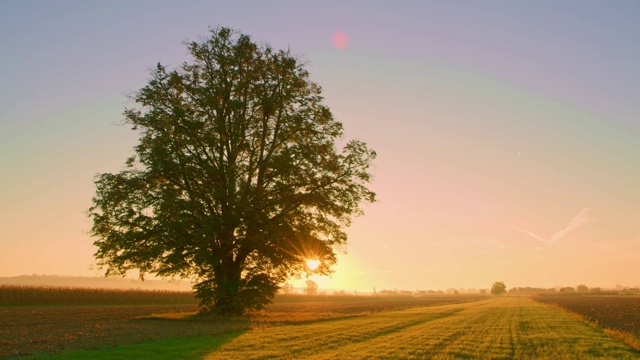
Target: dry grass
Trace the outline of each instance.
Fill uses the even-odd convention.
[[[433,306],[448,304],[461,303],[486,299],[486,296],[478,295],[465,295],[409,297],[394,296],[390,297],[378,296],[322,296],[287,295],[277,297],[274,303],[263,310],[249,314],[253,322],[264,324],[284,324],[316,321],[358,316],[363,316],[388,311],[418,307]]]
[[[628,346],[636,350],[640,351],[640,338],[633,334],[626,332],[610,329],[604,329],[605,333],[613,338],[618,340]]]

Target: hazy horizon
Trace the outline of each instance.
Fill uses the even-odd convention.
[[[31,286],[85,288],[120,289],[157,290],[192,291],[191,284],[187,279],[159,279],[155,278],[142,280],[135,277],[97,277],[73,275],[54,275],[24,274],[10,277],[0,277],[0,286],[6,285],[11,286]],[[346,294],[374,294],[383,294],[388,291],[397,292],[397,295],[402,295],[401,292],[409,291],[416,295],[420,292],[425,291],[442,292],[446,294],[456,291],[462,294],[467,293],[479,293],[483,290],[489,293],[492,283],[484,287],[468,288],[447,287],[443,288],[426,288],[404,289],[395,287],[385,288],[373,288],[368,290],[346,289],[339,289],[319,287],[318,290],[329,295],[336,294],[341,295],[343,290]],[[577,291],[578,285],[586,285],[589,291],[632,290],[637,290],[640,286],[635,286],[628,284],[615,284],[611,286],[593,286],[583,283],[578,284],[559,284],[550,287],[514,286],[506,285],[507,291],[516,288],[525,288],[560,291],[560,289],[569,287]],[[289,281],[298,294],[304,294],[305,280]]]
[[[313,278],[322,288],[350,290],[399,289],[489,288],[494,281],[504,281],[508,287],[545,287],[586,285],[590,287],[640,286],[640,107],[637,103],[640,96],[640,2],[567,1],[560,3],[488,1],[480,2],[325,2],[301,5],[296,2],[233,4],[214,4],[204,1],[101,1],[0,2],[0,208],[0,277],[36,274],[79,276],[102,275],[95,267],[93,240],[88,234],[92,221],[85,216],[95,192],[94,175],[121,170],[138,137],[128,126],[117,126],[130,102],[125,96],[146,84],[149,69],[159,62],[172,68],[189,59],[182,41],[207,35],[208,27],[229,26],[253,37],[256,41],[304,55],[313,81],[323,87],[325,102],[346,130],[345,138],[361,139],[377,152],[372,187],[380,201],[364,207],[365,215],[356,219],[348,230],[349,240],[331,278]]]

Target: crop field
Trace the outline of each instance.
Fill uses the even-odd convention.
[[[302,298],[282,299],[268,309],[246,318],[197,317],[191,314],[196,308],[187,306],[99,306],[1,307],[0,318],[4,324],[10,311],[15,311],[9,331],[3,325],[0,336],[4,341],[7,335],[26,339],[39,331],[58,334],[48,344],[67,344],[61,348],[22,348],[22,354],[34,359],[119,359],[123,358],[158,359],[166,358],[187,359],[307,359],[425,359],[640,359],[640,352],[611,337],[603,330],[574,316],[562,309],[537,302],[527,297],[504,297],[444,304],[452,299],[431,299],[420,306],[408,299],[378,298],[359,298],[330,300],[317,298],[305,303]],[[92,336],[84,336],[92,325],[105,332]],[[68,340],[61,336],[61,329],[68,333]],[[17,355],[6,351],[1,355],[7,357]],[[42,354],[57,349],[57,354]],[[57,312],[58,321],[51,316]],[[87,326],[74,328],[79,323]]]
[[[255,328],[269,327],[279,324],[296,323],[367,315],[384,311],[471,301],[486,298],[483,296],[431,296],[420,298],[404,297],[326,296],[278,296],[275,303],[264,310],[252,313],[246,318],[219,318],[211,317],[203,319],[197,316],[193,298],[180,293],[132,291],[103,291],[91,289],[70,289],[5,287],[4,300],[12,306],[0,306],[0,358],[34,354],[117,346],[125,344],[173,338],[186,338],[207,335],[214,335]],[[79,304],[78,299],[87,299],[104,305],[56,305],[61,304]],[[16,304],[34,304],[39,306],[16,306]],[[180,300],[187,304],[170,305]],[[145,299],[149,305],[137,305]],[[104,296],[96,298],[96,294]]]
[[[607,296],[570,294],[572,295],[542,295],[535,297],[535,300],[546,303],[556,305],[573,312],[577,313],[589,320],[606,328],[628,332],[640,337],[640,296]]]
[[[29,286],[7,285],[0,285],[0,306],[13,305],[66,305],[75,304],[79,305],[100,304],[118,304],[171,305],[198,304],[192,292],[178,291],[119,290],[113,289],[75,288],[67,287]]]

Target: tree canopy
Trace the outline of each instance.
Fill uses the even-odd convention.
[[[507,289],[505,283],[501,281],[500,281],[493,283],[491,290],[491,294],[496,295],[498,296],[507,292]]]
[[[152,71],[148,84],[131,96],[137,107],[125,109],[125,122],[139,133],[139,141],[123,172],[98,174],[95,181],[96,191],[89,214],[93,221],[92,231],[98,264],[106,269],[106,275],[126,275],[127,271],[135,269],[162,277],[179,277],[192,279],[203,310],[237,314],[249,309],[258,309],[270,302],[286,278],[308,272],[306,259],[317,259],[320,263],[315,273],[328,274],[336,260],[336,249],[348,240],[344,230],[353,217],[362,213],[361,203],[375,201],[375,193],[366,187],[372,178],[368,170],[376,153],[360,140],[342,140],[343,128],[324,104],[320,86],[310,80],[304,63],[290,52],[255,43],[250,37],[228,28],[215,28],[206,38],[186,43],[192,60],[172,70],[159,63]]]

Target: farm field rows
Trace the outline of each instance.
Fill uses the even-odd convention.
[[[579,314],[589,320],[607,328],[628,332],[640,337],[640,296],[608,296],[571,294],[573,295],[541,295],[534,298],[536,300],[544,303],[557,305],[568,310]]]
[[[173,354],[173,358],[228,359],[299,358],[318,359],[413,359],[614,359],[640,359],[640,353],[609,337],[605,332],[571,316],[563,310],[540,303],[524,297],[503,297],[472,302],[380,312],[366,316],[350,317],[293,324],[278,324],[222,334],[167,342],[150,342],[94,351],[82,351],[37,358],[56,359],[86,359],[95,358],[116,359],[138,354],[144,349],[152,349],[155,355],[149,354],[149,358],[161,358],[161,354]],[[184,346],[184,356],[176,356],[175,349]]]
[[[157,291],[84,288],[37,286],[0,285],[0,306],[41,305],[103,305],[108,304],[113,305],[117,304],[136,305],[197,305],[197,300],[191,292],[179,291]]]

